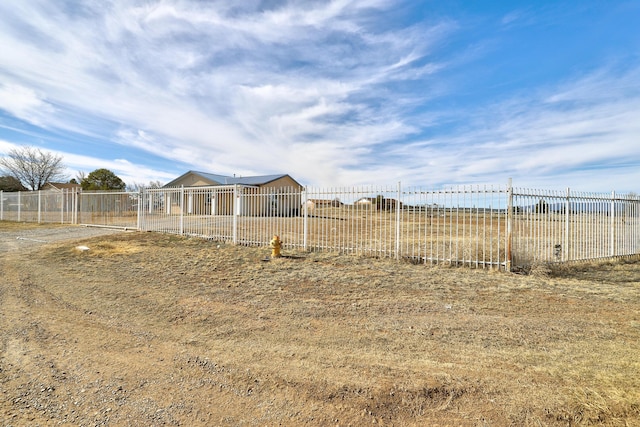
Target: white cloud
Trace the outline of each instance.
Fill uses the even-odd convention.
[[[47,118],[51,116],[55,111],[54,107],[35,91],[29,88],[16,84],[0,84],[0,109],[4,110],[15,117],[26,121],[34,125],[47,126]]]

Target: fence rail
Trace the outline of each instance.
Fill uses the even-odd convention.
[[[194,236],[242,245],[267,246],[274,234],[279,235],[286,249],[309,251],[333,251],[379,257],[405,258],[417,263],[446,263],[471,267],[507,269],[524,268],[538,262],[566,262],[640,254],[640,200],[637,196],[610,194],[513,188],[510,184],[503,186],[461,186],[442,189],[397,186],[373,186],[330,188],[260,188],[239,185],[148,189],[138,192],[78,192],[72,191],[0,192],[0,220],[32,222],[52,222],[126,228]]]

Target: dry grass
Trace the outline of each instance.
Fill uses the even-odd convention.
[[[7,221],[0,221],[0,231],[4,232],[13,231],[17,231],[35,229],[65,228],[70,226],[58,223],[45,223],[29,222]]]
[[[640,263],[625,261],[564,267],[540,266],[538,273],[525,276],[487,271],[416,265],[389,260],[315,253],[284,253],[293,257],[264,261],[269,249],[239,247],[152,233],[133,233],[50,246],[26,256],[13,255],[1,293],[3,305],[13,307],[1,316],[3,354],[0,360],[0,416],[49,423],[95,424],[236,425],[483,425],[640,425]],[[53,410],[34,411],[38,390],[54,387],[47,397]],[[81,242],[91,249],[82,253],[73,248]]]

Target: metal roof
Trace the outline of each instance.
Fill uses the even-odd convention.
[[[243,185],[261,185],[275,180],[286,176],[286,174],[270,175],[258,176],[236,177],[232,177],[201,172],[193,171],[192,172],[199,175],[208,180],[224,185],[240,184]]]
[[[279,174],[258,176],[234,177],[196,171],[189,171],[164,186],[169,188],[174,182],[178,181],[185,176],[189,174],[194,174],[199,176],[210,182],[213,185],[232,185],[236,184],[241,185],[249,185],[254,186],[263,185],[278,179],[288,176],[287,174]]]

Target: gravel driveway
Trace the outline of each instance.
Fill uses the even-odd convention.
[[[52,225],[49,227],[40,225],[32,228],[24,229],[17,229],[0,230],[0,253],[30,249],[45,244],[68,240],[78,240],[97,236],[121,233],[126,232],[120,229],[79,226],[69,225],[70,226]]]

